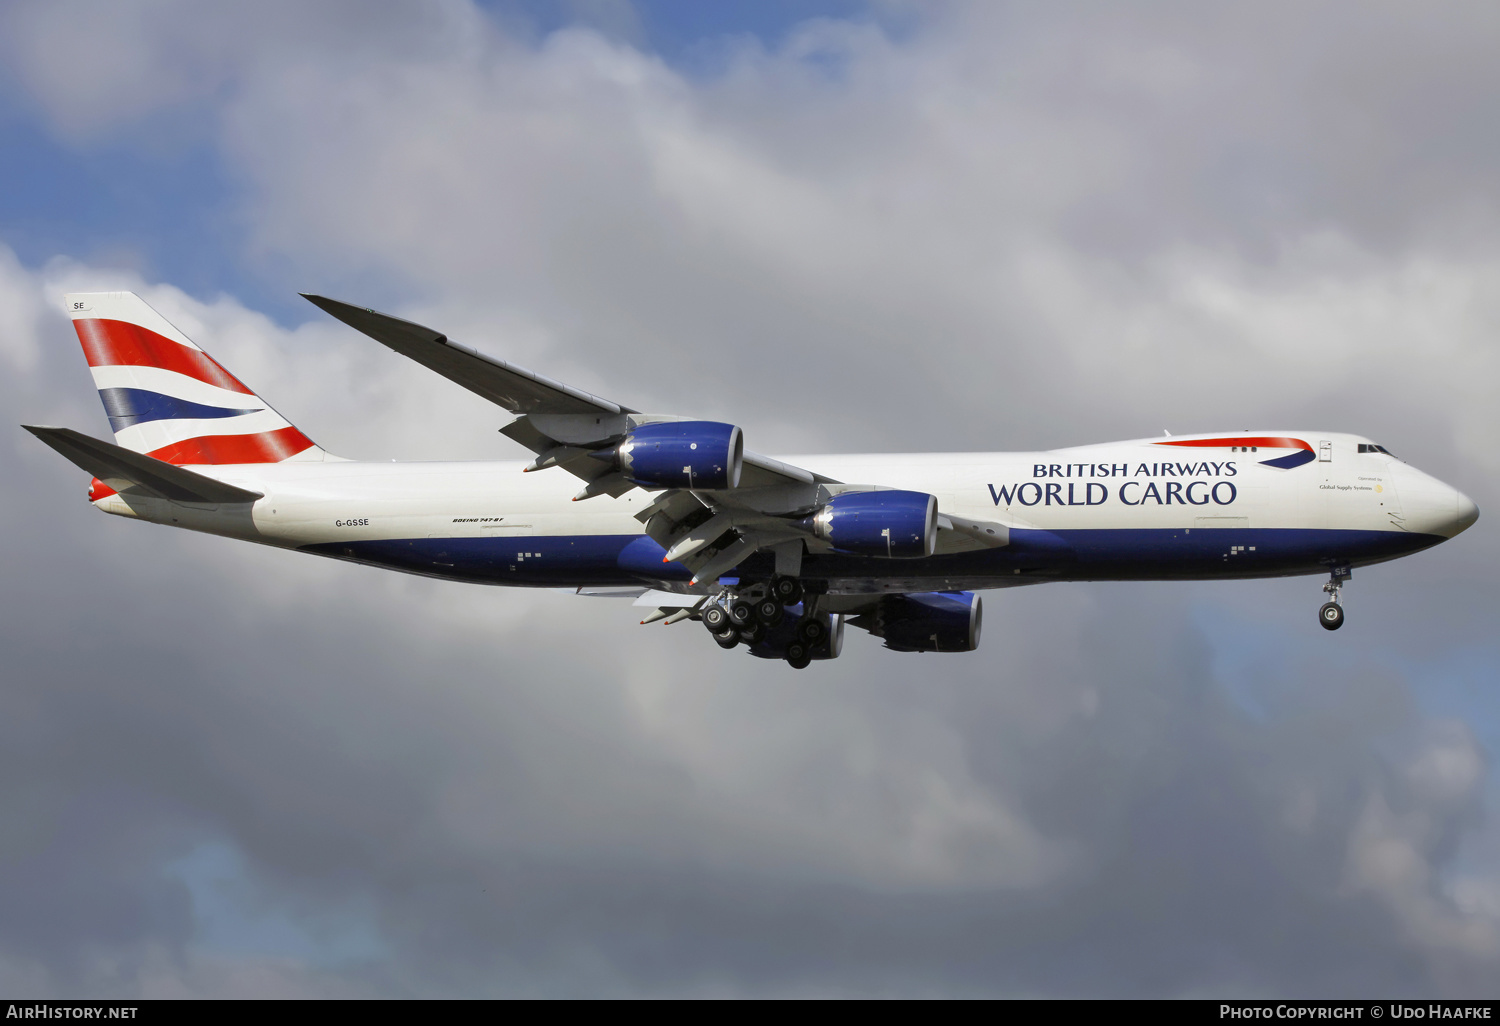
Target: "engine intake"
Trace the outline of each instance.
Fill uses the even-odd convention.
[[[971,592],[935,592],[886,596],[881,601],[870,629],[885,639],[885,647],[897,651],[916,652],[964,652],[977,650],[982,622],[982,603],[979,596]],[[856,626],[864,626],[862,617],[854,621]]]
[[[817,536],[829,542],[839,551],[852,554],[893,558],[918,558],[932,555],[937,535],[937,503],[934,495],[897,489],[864,492],[847,492],[834,496],[811,519],[810,527]]]
[[[678,421],[646,424],[637,427],[612,453],[607,450],[603,455],[613,457],[626,476],[637,483],[659,487],[710,490],[738,487],[742,469],[743,441],[741,429],[737,426],[718,422]]]

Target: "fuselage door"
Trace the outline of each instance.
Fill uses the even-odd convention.
[[[1319,462],[1332,462],[1333,446],[1331,440],[1321,440],[1319,444],[1318,456]]]

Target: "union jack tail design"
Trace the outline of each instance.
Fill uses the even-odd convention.
[[[133,292],[69,294],[65,301],[119,446],[177,465],[217,465],[322,460],[329,456]]]

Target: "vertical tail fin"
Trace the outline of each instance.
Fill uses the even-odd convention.
[[[133,292],[69,293],[65,301],[119,446],[176,465],[271,463],[287,460],[323,460],[327,454]]]

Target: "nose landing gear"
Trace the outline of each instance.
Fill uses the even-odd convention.
[[[1331,631],[1339,629],[1344,624],[1345,616],[1340,602],[1341,589],[1344,583],[1352,577],[1352,571],[1347,567],[1332,567],[1330,571],[1330,580],[1323,585],[1323,591],[1329,596],[1329,600],[1320,607],[1318,615],[1320,625],[1325,629]]]

